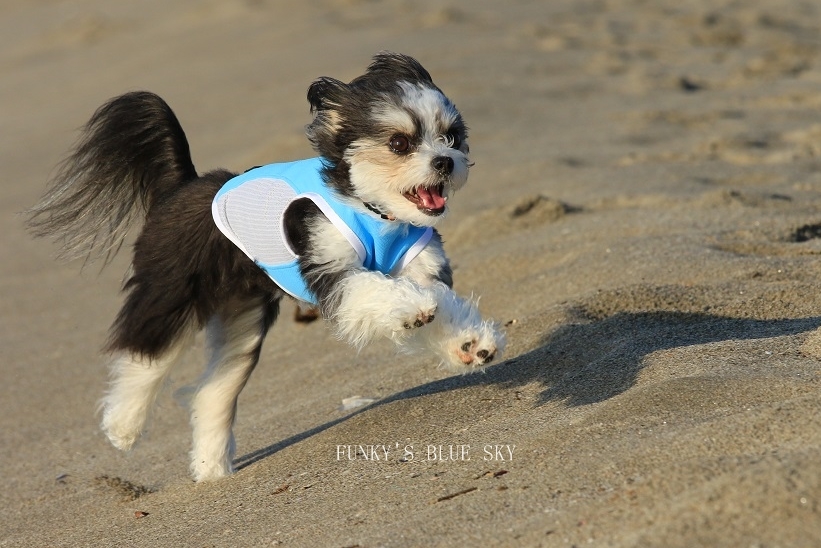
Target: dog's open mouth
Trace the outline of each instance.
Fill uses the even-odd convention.
[[[443,196],[444,184],[440,184],[432,187],[418,187],[408,192],[404,193],[404,197],[416,205],[418,209],[426,214],[434,216],[440,215],[445,211],[447,198]]]

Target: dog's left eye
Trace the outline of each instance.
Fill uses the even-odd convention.
[[[389,145],[392,151],[400,154],[407,153],[410,149],[410,142],[407,136],[399,134],[393,136],[390,141]]]

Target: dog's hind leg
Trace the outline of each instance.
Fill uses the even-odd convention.
[[[142,433],[150,410],[170,371],[191,339],[191,332],[185,332],[167,350],[156,356],[143,355],[126,351],[119,351],[111,366],[111,380],[109,388],[101,402],[101,407],[103,411],[102,428],[113,445],[122,450],[129,450]]]
[[[248,301],[232,302],[207,322],[206,332],[211,358],[191,404],[191,420],[193,428],[193,447],[191,453],[191,473],[196,481],[217,479],[233,473],[232,461],[235,449],[235,443],[232,429],[236,415],[237,399],[258,361],[263,340],[278,311],[278,300],[253,299]]]

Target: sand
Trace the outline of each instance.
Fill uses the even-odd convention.
[[[101,0],[6,0],[0,7],[0,162],[4,176],[0,206],[0,478],[0,546],[611,546],[821,546],[821,260],[821,5],[807,0],[756,0],[747,2],[594,0],[433,2],[319,0],[303,3],[259,0],[105,2]],[[481,374],[455,376],[420,358],[396,357],[387,343],[357,352],[337,341],[323,323],[296,324],[289,302],[265,344],[260,365],[241,397],[236,430],[240,471],[228,480],[195,485],[186,473],[190,434],[181,388],[195,380],[202,363],[201,339],[159,403],[145,439],[128,455],[113,450],[98,428],[97,404],[106,384],[105,356],[99,352],[120,302],[119,287],[129,261],[127,249],[107,268],[54,261],[55,246],[27,236],[19,212],[34,204],[80,127],[103,101],[126,90],[149,89],[165,97],[182,119],[198,169],[233,168],[310,156],[302,128],[309,120],[305,89],[320,74],[349,80],[362,72],[372,54],[386,48],[417,56],[461,109],[471,129],[472,178],[441,226],[460,292],[481,295],[481,310],[505,324],[509,342],[506,358]],[[342,401],[357,396],[374,402],[346,410]]]

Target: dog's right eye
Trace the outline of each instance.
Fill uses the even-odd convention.
[[[393,136],[388,144],[393,152],[401,154],[407,153],[410,149],[410,142],[407,136],[399,134]]]
[[[461,148],[462,140],[460,135],[458,131],[452,130],[447,133],[447,137],[450,143],[450,147],[457,150]]]

